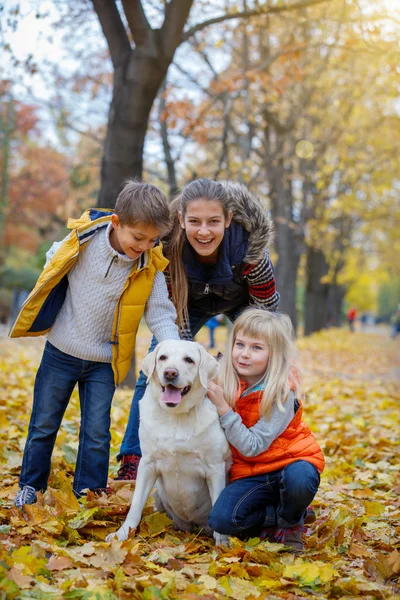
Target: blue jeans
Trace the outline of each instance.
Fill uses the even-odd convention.
[[[256,476],[236,480],[225,488],[214,505],[209,516],[209,524],[211,528],[219,533],[243,538],[259,536],[262,528],[276,526],[281,529],[303,525],[307,507],[312,501],[319,487],[320,477],[316,468],[309,462],[299,460],[288,465],[280,470]]]
[[[135,388],[130,410],[128,422],[124,437],[120,449],[120,453],[117,458],[120,459],[122,455],[133,455],[141,456],[139,436],[139,402],[144,395],[147,384],[147,378],[140,370],[138,379]],[[189,314],[191,332],[194,337],[205,323],[214,315],[206,313]],[[154,349],[158,342],[154,336],[153,337],[149,350],[150,353]],[[226,316],[233,322],[239,313],[227,313]]]
[[[115,389],[113,372],[110,364],[79,359],[60,351],[47,341],[35,381],[33,405],[19,482],[20,486],[29,485],[38,490],[46,490],[51,466],[51,456],[59,427],[76,383],[79,387],[81,414],[79,445],[73,488],[76,495],[86,488],[93,490],[106,487],[108,474],[110,439],[110,418],[111,404]]]

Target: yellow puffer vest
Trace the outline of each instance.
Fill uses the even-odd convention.
[[[89,209],[77,220],[68,220],[68,227],[73,230],[67,239],[58,249],[42,272],[34,288],[25,302],[10,332],[10,337],[39,336],[49,332],[64,301],[68,285],[67,274],[86,245],[99,230],[108,227],[113,211],[101,209]],[[143,261],[129,275],[115,309],[113,323],[111,340],[112,348],[112,366],[116,386],[123,381],[129,370],[135,345],[137,332],[147,301],[152,289],[156,272],[164,270],[169,263],[162,253],[161,244],[147,252],[147,262],[141,266],[144,261],[143,256],[138,259]]]

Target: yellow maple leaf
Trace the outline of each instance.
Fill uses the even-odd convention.
[[[319,561],[316,561],[312,563],[304,563],[292,565],[286,565],[283,571],[283,577],[291,579],[296,579],[300,580],[301,584],[306,585],[314,584],[319,582],[323,584],[329,582],[335,577],[339,575],[335,569],[328,564],[325,564]]]
[[[213,590],[217,588],[218,583],[217,579],[208,575],[201,575],[198,579],[199,583],[201,583],[205,588],[209,590]]]
[[[378,502],[365,500],[363,504],[364,504],[365,510],[365,514],[368,516],[379,516],[385,512],[386,511],[386,507],[382,504]]]
[[[145,538],[150,536],[154,536],[159,534],[166,530],[172,523],[171,519],[164,513],[158,513],[158,512],[147,516],[141,521],[140,526],[140,535]]]

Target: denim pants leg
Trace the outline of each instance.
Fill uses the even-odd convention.
[[[141,370],[138,379],[136,383],[126,430],[120,448],[120,452],[117,458],[119,461],[121,456],[134,454],[141,457],[141,451],[139,437],[139,401],[143,398],[147,385],[147,378]],[[190,324],[193,337],[212,315],[190,315]],[[148,352],[152,351],[158,343],[154,335]]]
[[[47,341],[35,381],[33,404],[19,482],[19,486],[29,485],[38,490],[44,491],[47,487],[51,464],[51,457],[58,430],[71,395],[78,378],[78,368],[74,358],[60,352]]]
[[[93,490],[106,488],[108,475],[110,444],[111,437],[110,430],[110,421],[111,405],[115,390],[113,370],[110,363],[105,363],[89,361],[82,361],[81,377],[78,383],[81,412],[81,418],[78,454],[76,464],[73,488],[77,496],[85,489]]]
[[[276,524],[274,514],[276,509],[277,523],[278,527],[292,527],[303,524],[307,506],[311,503],[317,491],[319,483],[319,474],[317,470],[312,464],[305,461],[297,461],[278,471],[237,480],[227,486],[220,495],[209,516],[209,524],[211,528],[219,533],[241,537],[259,536],[262,528]]]
[[[288,465],[280,471],[279,491],[280,499],[277,509],[277,522],[279,528],[285,528],[303,525],[307,507],[311,504],[318,490],[320,479],[319,473],[314,465],[304,460],[299,460]]]
[[[115,387],[111,364],[85,361],[63,353],[47,342],[35,382],[33,407],[24,454],[19,486],[30,485],[38,490],[46,490],[51,464],[51,457],[57,433],[74,387],[78,381],[80,391],[81,415],[80,440],[74,485],[75,492],[79,492],[86,487],[93,489],[106,486],[108,466],[110,409]]]
[[[264,474],[236,480],[228,485],[222,492],[211,510],[208,521],[211,528],[219,533],[243,538],[256,536],[260,534],[262,527],[275,525],[275,509],[266,509],[278,504],[279,495],[276,483],[277,476],[272,474]]]

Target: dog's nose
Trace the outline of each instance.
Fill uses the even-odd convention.
[[[177,369],[171,368],[169,368],[164,370],[164,376],[167,381],[172,381],[178,377],[179,373]]]

